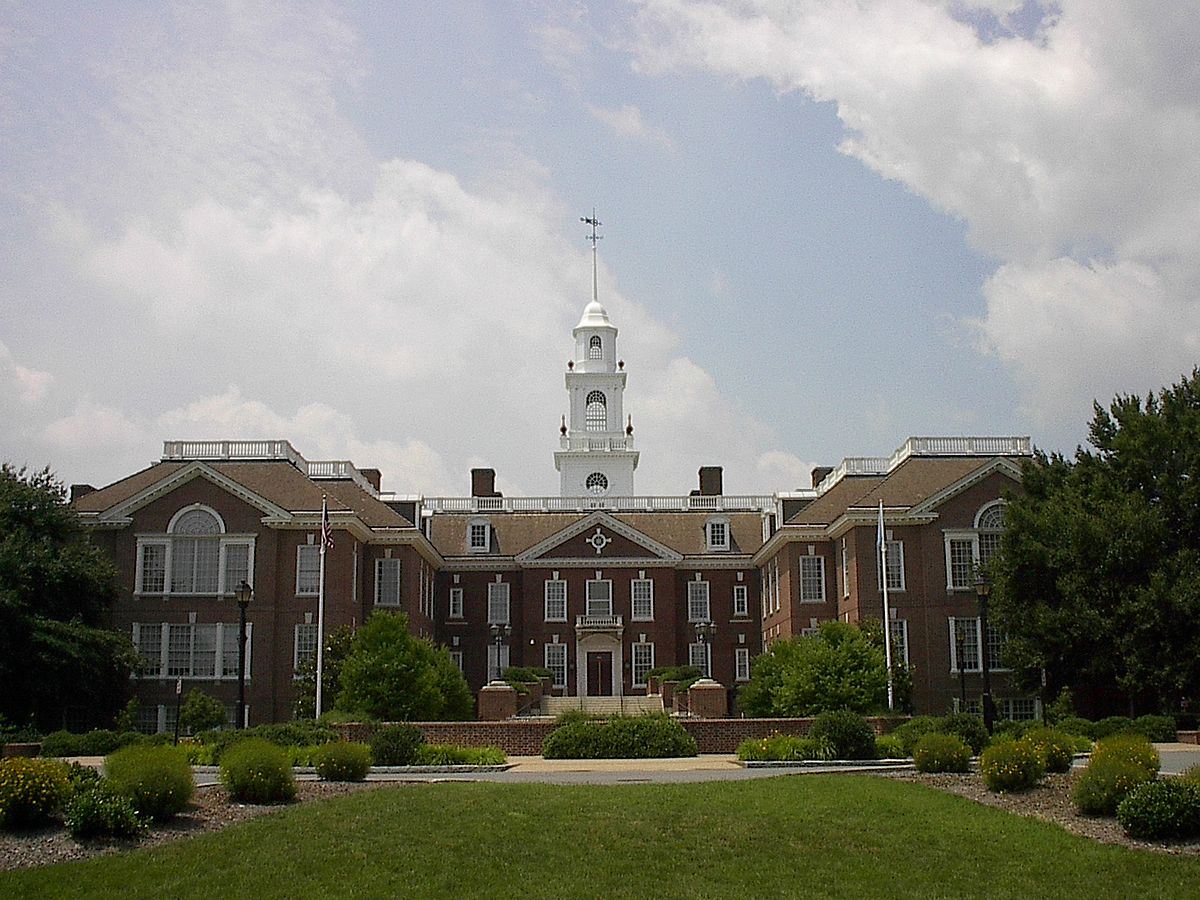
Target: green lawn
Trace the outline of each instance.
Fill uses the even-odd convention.
[[[1014,897],[1194,897],[1200,881],[1200,861],[1093,844],[1052,827],[911,784],[859,776],[795,776],[741,782],[593,787],[451,783],[388,788],[291,808],[218,832],[153,850],[0,875],[0,896],[35,898],[89,896],[121,898],[308,897],[338,896],[503,897]]]

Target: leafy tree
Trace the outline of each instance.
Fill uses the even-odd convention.
[[[1027,687],[1043,686],[1046,701],[1068,687],[1082,704],[1096,713],[1115,711],[1120,697],[1141,708],[1173,709],[1200,689],[1200,370],[1144,401],[1136,396],[1117,396],[1107,411],[1096,403],[1088,437],[1094,450],[1078,448],[1073,459],[1040,454],[1025,467],[1024,494],[1010,499],[1001,553],[993,562],[995,615],[1010,637],[1004,658]]]
[[[324,712],[332,708],[340,692],[342,667],[350,649],[353,634],[349,626],[340,626],[325,635],[322,676]],[[315,653],[302,661],[296,669],[294,714],[297,719],[306,719],[315,717],[316,697],[316,657]]]
[[[750,681],[740,696],[743,709],[751,716],[812,716],[827,711],[847,709],[860,713],[876,711],[886,704],[887,669],[881,627],[864,622],[864,627],[832,621],[822,624],[817,635],[773,643],[768,651],[754,660]]]
[[[109,612],[117,594],[115,569],[104,554],[91,544],[67,500],[64,486],[46,469],[34,473],[0,464],[0,686],[0,714],[15,721],[33,721],[46,730],[60,726],[66,705],[86,706],[102,721],[108,721],[125,699],[136,656],[129,638],[107,627]]]
[[[454,720],[470,718],[473,707],[473,699],[461,674],[444,648],[436,647],[431,641],[410,635],[406,615],[375,612],[355,634],[341,672],[341,686],[337,703],[339,709],[387,721],[426,720]]]
[[[191,688],[180,710],[180,726],[194,733],[218,728],[226,724],[227,720],[224,704],[199,688]]]

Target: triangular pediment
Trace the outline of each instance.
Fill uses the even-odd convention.
[[[196,461],[181,468],[100,514],[96,520],[100,523],[127,523],[133,513],[197,478],[206,479],[222,489],[263,512],[265,516],[281,521],[291,519],[293,514],[202,462]]]
[[[683,555],[604,511],[596,511],[548,537],[516,556],[516,562],[524,564],[545,562],[557,565],[595,565],[603,562],[624,561],[628,562],[672,564],[681,560]]]
[[[944,488],[910,509],[910,514],[930,513],[950,499],[982,481],[994,473],[1002,474],[1019,484],[1022,480],[1021,463],[1005,457],[998,457]]]

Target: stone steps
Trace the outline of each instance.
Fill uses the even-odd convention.
[[[664,712],[661,695],[640,696],[642,695],[617,697],[544,697],[542,703],[542,711],[544,715],[557,716],[568,711],[579,710],[596,715],[635,715]]]

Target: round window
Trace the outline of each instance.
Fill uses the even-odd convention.
[[[592,494],[604,494],[608,489],[608,479],[603,473],[595,472],[586,477],[585,486],[588,492]]]

